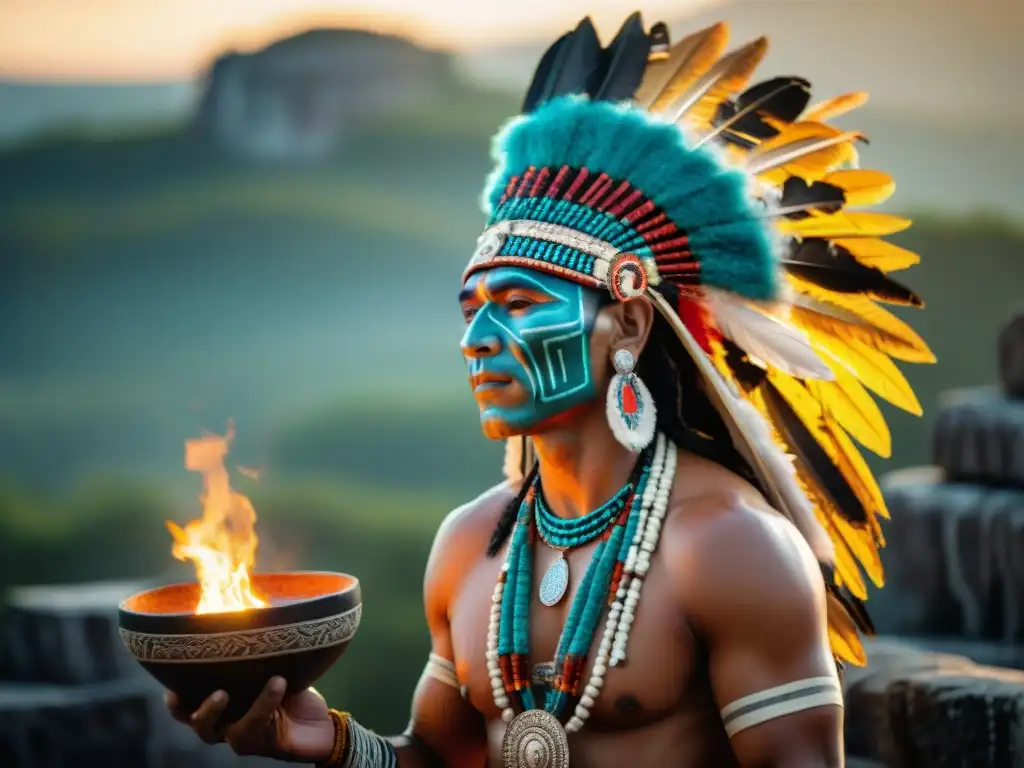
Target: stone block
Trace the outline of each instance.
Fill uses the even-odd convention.
[[[950,481],[974,482],[987,485],[1024,487],[1024,400],[1012,400],[994,389],[981,388],[946,393],[937,419],[933,437],[933,452],[935,464],[942,467]]]
[[[907,641],[875,638],[865,642],[869,660],[867,668],[849,670],[846,679],[846,741],[849,754],[895,768],[1021,768],[1024,764],[1024,672],[976,664],[963,656],[927,651]]]
[[[140,768],[149,765],[151,737],[150,705],[152,693],[136,681],[119,681],[112,683],[72,686],[0,684],[0,764],[6,768],[66,768],[70,766],[131,766]]]
[[[997,489],[966,483],[920,482],[920,475],[895,474],[882,480],[893,520],[885,528],[888,542],[884,555],[888,583],[877,598],[881,609],[875,614],[881,632],[934,636],[955,635],[967,640],[1024,642],[1024,511],[1024,491],[1009,488]]]
[[[16,587],[8,592],[0,634],[0,679],[18,682],[63,685],[82,685],[142,675],[141,669],[126,652],[117,632],[117,606],[122,599],[145,586],[137,584],[104,582],[68,585]]]

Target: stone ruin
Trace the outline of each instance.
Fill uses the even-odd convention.
[[[163,705],[163,691],[126,652],[117,632],[117,606],[126,596],[154,585],[131,583],[101,583],[72,585],[20,587],[9,591],[0,624],[0,765],[4,768],[68,768],[74,765],[119,768],[227,768],[239,760],[225,746],[209,747],[198,740],[188,729],[172,720]],[[243,765],[266,768],[268,761],[247,759]]]
[[[868,644],[869,667],[847,672],[847,751],[887,768],[1024,768],[1024,670],[1024,613],[1024,314],[1021,310],[1004,329],[999,340],[1000,386],[951,392],[942,401],[933,437],[933,466],[893,472],[882,483],[893,520],[885,527],[888,585],[868,603],[883,633],[900,641],[876,639]]]
[[[883,481],[893,520],[886,526],[889,585],[870,601],[884,636],[866,642],[870,663],[865,669],[849,668],[846,675],[846,741],[850,768],[1024,768],[1024,670],[1024,597],[1024,310],[1004,329],[1000,339],[1000,388],[951,393],[939,414],[934,437],[934,466],[892,473]],[[117,634],[116,607],[121,599],[152,584],[103,583],[52,587],[22,587],[9,592],[0,630],[0,766],[7,768],[65,768],[78,765],[144,768],[227,768],[238,760],[223,745],[211,749],[170,718],[163,706],[161,690],[126,653]],[[240,765],[266,768],[272,762],[247,758]]]

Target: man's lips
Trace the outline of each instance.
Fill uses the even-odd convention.
[[[486,389],[496,388],[510,384],[515,380],[511,377],[486,372],[475,374],[470,376],[470,383],[471,387],[474,392]]]

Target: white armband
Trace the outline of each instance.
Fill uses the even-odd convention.
[[[802,711],[829,705],[843,707],[842,691],[837,678],[833,676],[809,678],[789,683],[742,697],[723,708],[720,713],[726,732],[730,738],[744,730],[771,720]]]
[[[460,686],[454,663],[432,652],[429,657],[425,670],[426,675],[442,683],[458,690]]]

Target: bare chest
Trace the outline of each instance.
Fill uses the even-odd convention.
[[[630,635],[627,661],[606,671],[603,689],[591,711],[589,729],[619,730],[644,726],[678,710],[693,691],[697,651],[676,598],[656,562],[648,573]],[[495,705],[485,657],[489,613],[494,587],[502,562],[501,556],[479,563],[450,608],[450,622],[457,672],[464,694],[471,705],[491,721],[501,716]],[[554,551],[539,545],[535,551],[530,614],[530,662],[535,671],[535,692],[543,692],[570,609],[591,558],[592,547],[568,554],[570,586],[564,598],[555,606],[543,606],[537,596],[542,577],[558,556]],[[605,620],[598,623],[583,679],[589,679]]]

